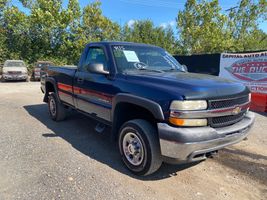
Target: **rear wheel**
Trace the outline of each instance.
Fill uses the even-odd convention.
[[[119,147],[121,156],[124,163],[131,172],[137,175],[141,175],[145,176],[153,173],[159,169],[162,163],[161,155],[159,145],[159,141],[156,133],[156,129],[148,122],[144,120],[140,119],[136,119],[127,122],[121,127],[119,135]]]
[[[50,117],[55,121],[61,121],[65,119],[67,111],[63,104],[59,101],[55,93],[50,93],[48,99],[48,105]]]

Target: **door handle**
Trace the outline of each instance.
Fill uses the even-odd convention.
[[[82,78],[78,78],[77,81],[79,83],[83,83],[84,79]]]

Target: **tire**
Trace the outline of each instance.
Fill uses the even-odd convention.
[[[124,123],[119,132],[118,143],[120,152],[123,162],[126,166],[132,173],[136,175],[143,176],[149,175],[155,172],[161,167],[162,161],[160,150],[159,141],[156,130],[149,122],[141,119],[135,119]]]
[[[65,119],[66,117],[67,111],[63,104],[59,101],[56,94],[54,93],[50,93],[48,99],[48,107],[50,116],[52,120],[57,121],[61,121]]]

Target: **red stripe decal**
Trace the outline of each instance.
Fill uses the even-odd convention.
[[[79,87],[73,87],[69,85],[61,83],[58,83],[58,88],[64,91],[70,92],[76,94],[80,94],[93,96],[104,100],[109,102],[110,104],[112,101],[112,99],[113,95],[105,94],[107,93],[98,92],[93,90],[83,89]]]
[[[60,83],[57,84],[59,89],[64,90],[62,91],[72,92],[72,86],[66,84]]]

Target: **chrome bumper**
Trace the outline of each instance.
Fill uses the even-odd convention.
[[[232,145],[241,141],[249,135],[249,130],[252,126],[254,122],[255,118],[254,114],[252,112],[248,112],[243,119],[239,122],[233,125],[225,127],[219,128],[205,127],[183,128],[172,127],[167,124],[163,123],[158,123],[158,127],[160,142],[161,154],[165,157],[181,161],[190,162],[202,160],[206,158],[206,154],[223,148],[227,146]]]
[[[26,75],[10,75],[4,74],[3,77],[5,80],[25,80],[29,77]]]

